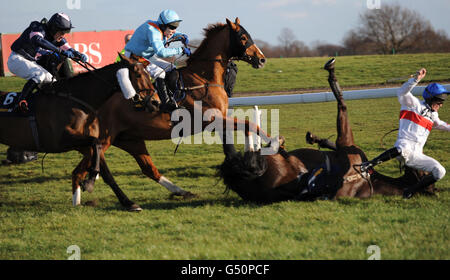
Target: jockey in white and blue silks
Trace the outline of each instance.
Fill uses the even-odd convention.
[[[182,20],[180,18],[177,13],[171,10],[165,10],[160,13],[157,21],[148,20],[136,29],[132,37],[125,47],[125,56],[143,62],[152,78],[156,80],[156,85],[162,104],[161,108],[170,111],[176,107],[176,104],[169,95],[164,80],[166,72],[170,72],[176,68],[173,64],[160,58],[165,58],[185,54],[190,57],[191,53],[190,48],[182,47],[167,48],[166,44],[169,39],[178,36],[185,46],[187,46],[189,40],[187,35],[175,32]]]
[[[404,198],[411,198],[416,192],[436,182],[445,176],[446,170],[439,162],[423,153],[423,148],[432,129],[450,131],[450,125],[439,119],[438,112],[449,93],[443,86],[437,83],[432,83],[427,86],[423,93],[424,102],[412,95],[411,91],[426,74],[426,70],[422,69],[417,72],[416,77],[409,79],[398,91],[398,99],[401,106],[401,110],[399,118],[399,130],[397,140],[393,148],[386,151],[371,161],[363,163],[361,169],[365,170],[390,159],[396,157],[402,157],[406,165],[413,168],[432,173],[425,176],[416,184],[410,187],[404,191]]]
[[[85,62],[88,59],[86,55],[80,53],[72,48],[63,36],[68,33],[73,27],[70,18],[65,14],[61,13],[57,13],[52,16],[48,22],[45,18],[41,22],[33,21],[29,26],[11,46],[12,51],[7,63],[9,70],[14,74],[29,81],[25,84],[19,99],[19,108],[23,111],[28,111],[28,105],[25,98],[42,83],[51,83],[54,76],[36,62],[45,55],[53,54],[58,56],[61,55],[71,58],[77,58]]]

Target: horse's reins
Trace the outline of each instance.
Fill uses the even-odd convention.
[[[233,57],[237,57],[237,59],[245,60],[249,56],[244,53],[251,46],[255,44],[249,35],[248,39],[245,45],[240,47],[238,51],[242,52],[237,54],[235,49],[231,49],[231,58],[227,60],[221,59],[203,59],[206,61],[211,61],[223,63],[225,62],[227,63],[233,59]],[[205,88],[205,97],[208,93],[208,89],[211,87],[217,87],[224,88],[224,85],[220,84],[215,84],[205,83],[200,85],[185,87],[184,84],[179,89],[183,91],[192,91],[200,89]],[[236,33],[232,32],[232,30],[230,27],[230,46],[233,46],[237,42],[241,35],[248,33],[241,25],[240,30]],[[182,40],[182,36],[176,36],[164,44],[167,48],[171,43]],[[169,68],[174,66],[172,65],[183,56],[179,56],[181,57],[176,58],[173,64],[170,65],[165,68],[164,73]],[[180,139],[174,151],[174,155],[175,155],[181,142],[181,136]],[[193,47],[198,48],[198,46],[189,45],[183,44],[187,47]]]
[[[359,174],[355,175],[349,176],[343,179],[346,180],[349,182],[356,180],[358,177],[359,176],[368,182],[370,190],[370,196],[373,196],[374,190],[373,185],[370,179],[371,177],[369,173],[368,172],[364,172],[368,175],[367,176],[365,175],[359,170],[355,167],[361,167],[361,164],[356,164],[352,165],[353,169]]]
[[[391,133],[400,129],[397,128],[396,129],[392,129],[392,130],[384,134],[380,140],[380,144],[381,148],[385,149],[384,148],[383,142],[385,137]]]

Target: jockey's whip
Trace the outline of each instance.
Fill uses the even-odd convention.
[[[398,130],[398,128],[394,129],[384,134],[380,140],[380,144],[381,148],[385,149],[383,143],[384,138],[391,133]]]
[[[394,78],[392,78],[388,80],[386,80],[386,83],[390,83],[395,81],[406,80],[410,78],[414,77],[414,75],[409,75],[407,76],[400,77]]]

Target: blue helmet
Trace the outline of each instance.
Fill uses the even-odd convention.
[[[445,89],[445,87],[440,84],[436,83],[430,83],[425,89],[422,95],[425,100],[429,103],[432,101],[437,100],[444,101],[447,97],[447,96],[450,92]]]
[[[171,25],[177,27],[178,27],[180,21],[181,22],[182,21],[176,12],[172,10],[167,9],[167,10],[162,11],[159,16],[157,21],[160,26],[164,26]]]

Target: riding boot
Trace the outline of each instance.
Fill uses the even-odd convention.
[[[383,162],[387,161],[400,155],[401,154],[396,147],[394,147],[388,150],[387,150],[372,160],[371,161],[363,162],[361,165],[361,170],[362,172],[366,172],[368,169],[372,168],[377,165]]]
[[[178,90],[178,86],[179,74],[178,70],[175,69],[171,71],[166,73],[165,81],[169,89],[169,91],[175,92]]]
[[[174,101],[172,96],[170,96],[170,92],[168,90],[166,86],[165,80],[162,78],[157,78],[155,84],[155,85],[157,89],[158,95],[161,101],[160,110],[164,112],[169,112],[169,113],[178,108],[178,104]]]
[[[412,197],[415,193],[423,189],[432,184],[436,183],[437,181],[432,174],[430,174],[425,176],[420,180],[420,181],[413,186],[409,188],[405,189],[404,193],[403,194],[403,198],[408,199]]]
[[[29,110],[27,101],[26,99],[30,93],[31,93],[40,85],[33,80],[31,79],[26,82],[20,95],[18,99],[18,106],[20,110],[21,111],[25,113]]]

